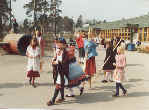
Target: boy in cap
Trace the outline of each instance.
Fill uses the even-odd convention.
[[[60,91],[61,97],[61,98],[56,101],[58,103],[60,103],[64,101],[65,100],[64,97],[64,87],[66,84],[67,83],[68,85],[69,79],[68,75],[69,73],[69,63],[68,54],[66,50],[66,42],[64,38],[59,38],[58,41],[56,49],[56,56],[54,57],[52,63],[54,67],[56,64],[57,68],[54,69],[57,69],[53,71],[55,71],[54,76],[55,76],[54,80],[56,80],[53,82],[57,83],[54,85],[56,85],[54,95],[51,100],[47,102],[47,105],[50,106],[55,104],[55,102],[56,99]]]

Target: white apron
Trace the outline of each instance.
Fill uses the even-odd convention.
[[[34,71],[38,71],[39,73],[40,69],[40,58],[39,57],[35,58],[30,58],[28,57],[27,71],[33,70]],[[27,52],[29,55],[30,56],[34,57],[40,55],[40,48],[38,47],[35,48],[37,49],[33,49],[30,45],[29,47],[28,45]]]

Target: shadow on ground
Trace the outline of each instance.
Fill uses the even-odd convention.
[[[127,66],[139,66],[143,67],[145,65],[141,64],[127,64]]]
[[[38,83],[38,86],[54,86],[54,84],[52,83]]]
[[[112,93],[110,92],[97,92],[95,93],[84,93],[83,96],[76,96],[74,100],[71,100],[67,102],[64,102],[64,104],[74,104],[72,103],[86,104],[92,103],[103,102],[113,101],[115,98],[112,98]]]
[[[126,97],[140,97],[149,96],[149,92],[131,92],[133,93],[128,93],[128,96]]]
[[[115,86],[105,86],[107,85],[100,87],[97,86],[91,89],[97,91],[98,90],[111,91],[115,91]],[[126,89],[129,89],[133,87],[137,87],[132,84],[123,84]]]
[[[128,83],[129,82],[139,82],[144,80],[142,79],[129,79]]]
[[[0,89],[7,88],[19,88],[24,86],[24,84],[20,83],[1,83],[0,85]]]

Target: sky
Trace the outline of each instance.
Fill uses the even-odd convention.
[[[63,4],[62,2],[61,8],[63,12],[62,11],[62,16],[68,16],[73,18],[76,19],[78,18],[80,14],[82,15],[84,20],[89,19],[93,19],[102,20],[106,19],[108,21],[113,21],[118,20],[124,18],[130,18],[139,16],[147,14],[149,14],[149,0],[62,0]],[[27,16],[25,15],[25,11],[26,11],[23,7],[23,5],[29,1],[31,0],[17,0],[17,2],[12,4],[13,12],[19,22],[24,20]]]

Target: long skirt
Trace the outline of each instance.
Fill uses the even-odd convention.
[[[93,76],[96,72],[96,68],[95,57],[93,57],[89,58],[86,62],[86,64],[85,71],[86,75],[91,76]]]
[[[87,80],[89,79],[87,79],[85,74],[81,75],[80,77],[73,79],[75,80],[70,80],[68,83],[68,80],[65,76],[64,78],[65,82],[64,83],[64,87],[71,88],[81,85],[81,83]],[[61,88],[62,87],[61,84],[60,76],[59,74],[56,82],[56,88]]]
[[[35,71],[31,70],[27,72],[27,77],[40,77],[40,75],[38,71]]]

